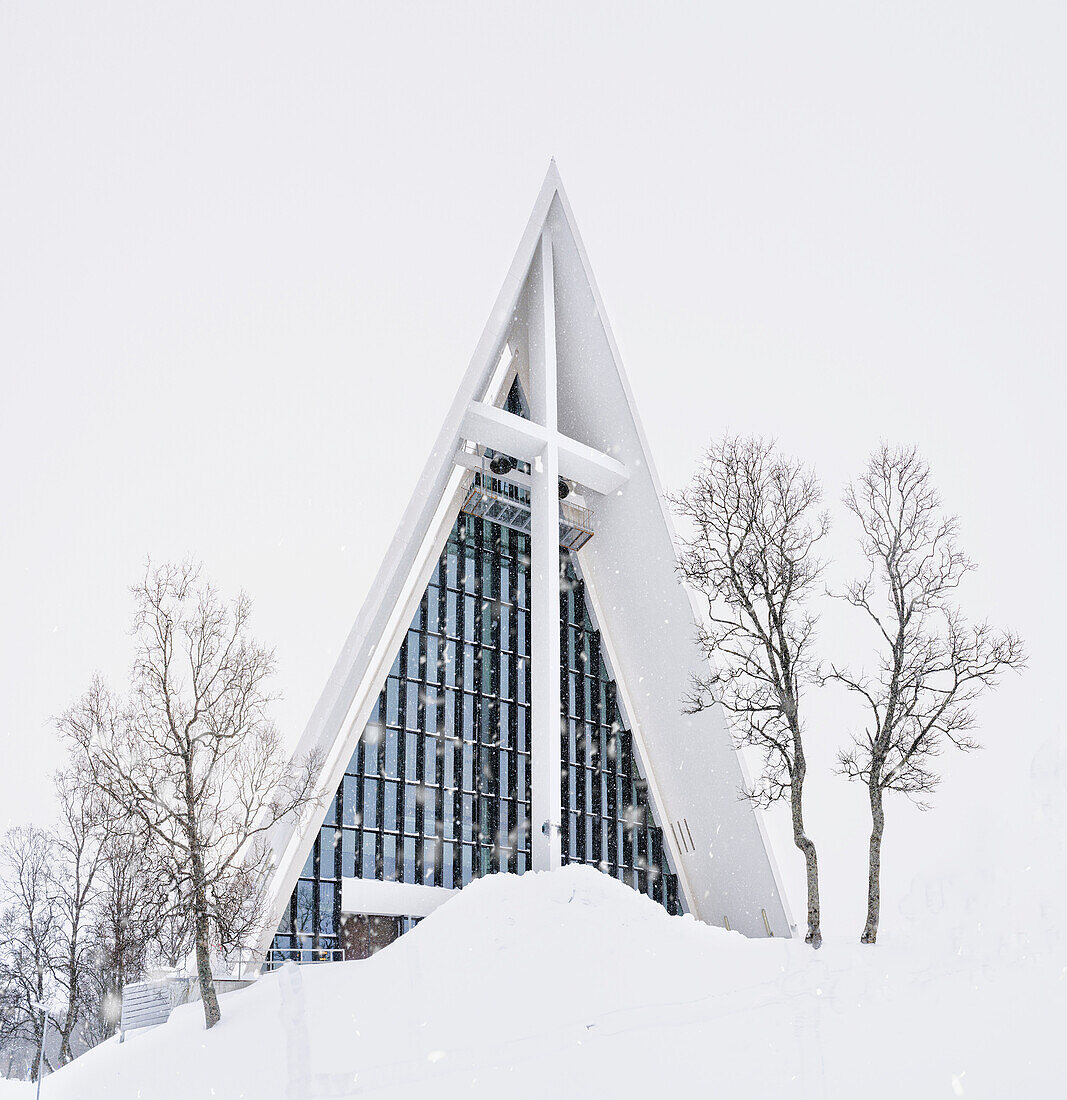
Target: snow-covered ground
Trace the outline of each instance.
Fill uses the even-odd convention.
[[[222,1000],[223,1023],[206,1034],[199,1005],[183,1007],[162,1027],[100,1046],[43,1082],[46,1100],[192,1100],[203,1097],[290,1100],[347,1097],[618,1097],[686,1093],[746,1097],[1035,1097],[1061,1095],[1062,1027],[1067,1014],[1062,958],[1056,967],[1023,940],[935,935],[870,947],[832,939],[816,954],[799,941],[753,940],[685,918],[669,918],[659,906],[590,868],[569,867],[555,873],[492,877],[476,882],[388,949],[368,961],[286,969]],[[25,1100],[31,1087],[3,1083],[0,1100]]]

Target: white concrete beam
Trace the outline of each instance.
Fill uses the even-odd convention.
[[[629,479],[629,471],[621,462],[591,447],[563,435],[558,435],[559,469],[561,476],[600,494],[612,493],[621,488]]]
[[[482,402],[471,402],[466,411],[460,430],[466,439],[475,444],[485,446],[531,463],[544,454],[550,437],[557,443],[559,475],[601,494],[613,492],[625,484],[630,474],[621,462],[587,445],[562,435],[539,424]]]
[[[507,411],[481,402],[471,401],[462,420],[461,434],[472,443],[485,446],[531,463],[542,453],[547,443],[547,435],[543,427]]]
[[[342,912],[350,914],[421,917],[426,916],[456,894],[458,890],[432,886],[361,878],[343,878],[342,883]]]
[[[532,406],[534,416],[544,420],[529,426],[540,429],[545,444],[533,463],[531,495],[531,709],[531,853],[533,870],[553,870],[561,866],[561,735],[559,535],[557,416],[557,374],[552,241],[547,230],[541,238],[539,292],[532,303],[530,331]]]

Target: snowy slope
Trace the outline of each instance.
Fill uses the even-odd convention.
[[[817,955],[798,941],[755,941],[684,918],[671,918],[658,906],[591,868],[569,867],[551,874],[493,877],[476,882],[391,947],[366,962],[288,968],[222,1000],[223,1023],[205,1034],[200,1006],[184,1006],[165,1026],[96,1048],[43,1083],[46,1100],[190,1100],[203,1097],[298,1100],[326,1097],[621,1097],[687,1090],[718,1096],[899,1097],[1054,1095],[1059,1072],[1059,1032],[1067,1008],[1062,977],[1023,952],[1008,959],[1002,943],[985,959],[970,945],[876,946],[831,941]]]

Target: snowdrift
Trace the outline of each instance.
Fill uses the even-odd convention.
[[[222,1024],[205,1033],[200,1005],[179,1008],[166,1025],[106,1043],[45,1080],[41,1095],[49,1100],[309,1100],[344,1097],[624,1097],[690,1090],[714,1096],[919,1097],[1049,1095],[1065,1001],[1062,979],[1021,958],[1002,968],[938,948],[921,956],[905,944],[870,947],[831,941],[817,954],[798,941],[752,940],[685,918],[671,918],[654,903],[591,868],[573,866],[554,873],[494,876],[477,881],[385,951],[364,962],[286,968],[222,999]],[[22,1100],[29,1088],[0,1085],[0,1100]]]

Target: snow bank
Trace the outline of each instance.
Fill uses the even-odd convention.
[[[671,918],[657,905],[591,868],[569,867],[555,873],[489,877],[464,890],[387,950],[364,962],[287,968],[222,999],[223,1023],[206,1033],[199,1004],[178,1009],[168,1024],[95,1049],[46,1080],[41,1095],[49,1100],[192,1100],[202,1097],[297,1100],[331,1097],[627,1097],[689,1088],[720,1096],[939,1097],[1050,1094],[1059,1024],[1065,1017],[1064,983],[1031,958],[990,959],[889,944],[870,948],[831,940],[817,955],[798,941],[753,940],[683,918]]]

